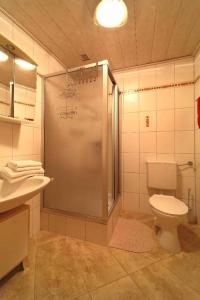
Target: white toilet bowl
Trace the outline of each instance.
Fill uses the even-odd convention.
[[[156,218],[156,224],[161,228],[157,233],[157,237],[162,247],[172,252],[179,252],[181,249],[177,231],[178,225],[184,222],[186,218],[188,212],[188,208],[185,203],[172,196],[160,195],[156,194],[149,198],[149,201],[152,211]]]

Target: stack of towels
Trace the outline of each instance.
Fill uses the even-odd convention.
[[[40,175],[40,176],[44,176],[44,170],[42,167],[42,163],[38,161],[28,160],[12,160],[8,162],[7,166],[2,168],[0,172],[0,176],[4,179],[5,179],[10,183],[15,183],[20,181],[29,177]]]

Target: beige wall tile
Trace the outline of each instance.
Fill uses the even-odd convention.
[[[123,136],[123,152],[127,152],[138,153],[139,151],[139,134],[137,133],[124,133]]]
[[[175,108],[181,108],[190,107],[194,107],[194,87],[193,85],[189,85],[191,86],[177,87],[175,89]]]
[[[62,67],[60,63],[53,57],[49,55],[49,62],[48,69],[48,73],[53,73],[57,72],[64,71],[64,67]]]
[[[139,193],[132,193],[124,192],[123,197],[123,210],[127,212],[139,212]]]
[[[174,83],[174,63],[172,62],[173,63],[168,63],[158,64],[156,68],[156,85],[160,86],[161,85],[171,84]]]
[[[147,87],[151,87],[155,86],[156,82],[156,69],[153,67],[141,67],[138,72],[139,76],[139,87],[142,88]]]
[[[156,152],[156,132],[144,132],[140,133],[140,151],[143,152],[148,152],[152,153]]]
[[[175,132],[175,153],[194,153],[194,135],[193,131],[179,131]]]
[[[39,128],[34,128],[33,131],[33,147],[32,154],[36,155],[40,155],[41,153],[41,129]]]
[[[138,132],[139,130],[139,117],[138,113],[128,113],[123,115],[123,132]]]
[[[9,19],[1,12],[0,13],[0,31],[2,35],[6,37],[6,38],[11,40],[12,38],[12,34],[13,22]]]
[[[171,87],[167,88],[159,89],[156,90],[157,98],[157,110],[161,110],[172,109],[174,108],[174,89],[173,87],[169,88]]]
[[[139,86],[139,81],[138,72],[136,71],[130,71],[132,72],[127,72],[123,73],[123,78],[124,90],[128,90],[137,89]]]
[[[12,125],[8,123],[6,123],[0,122],[0,156],[4,156],[9,157],[7,156],[12,156]]]
[[[149,195],[147,194],[140,194],[140,211],[141,213],[152,214],[152,212],[149,202]]]
[[[156,110],[156,91],[154,90],[151,90],[149,91],[140,92],[139,95],[139,110],[142,111],[149,111]]]
[[[22,49],[25,53],[31,57],[33,57],[33,39],[29,36],[22,30],[16,25],[14,23],[13,28],[13,41],[15,45]]]
[[[21,125],[21,126],[14,125],[13,128],[13,154],[14,156],[21,155],[29,155],[33,154],[33,128],[28,126]]]
[[[49,231],[52,232],[53,232],[64,235],[66,234],[66,224],[67,218],[61,215],[51,214],[49,214]]]
[[[193,59],[182,59],[182,60],[175,62],[175,82],[181,82],[192,81],[194,77]]]
[[[157,152],[160,153],[174,153],[174,132],[157,132]]]
[[[91,222],[86,221],[86,240],[90,242],[96,243],[102,245],[107,245],[108,240],[107,237],[107,226],[103,224]]]
[[[157,131],[173,131],[174,129],[174,110],[160,110],[162,111],[157,111]]]
[[[129,192],[138,193],[139,191],[139,174],[135,173],[124,173],[124,192]]]
[[[192,108],[184,108],[180,109],[175,109],[175,130],[194,130],[194,109]]]
[[[126,93],[128,94],[124,94],[123,101],[123,112],[125,113],[129,113],[138,112],[139,108],[139,104],[138,93],[130,93],[132,94]]]
[[[139,171],[139,153],[124,153],[124,166],[123,164],[124,168],[123,167],[124,171],[125,172],[133,172],[138,173]]]
[[[43,75],[48,74],[49,66],[49,61],[48,63],[49,56],[47,52],[40,46],[35,42],[34,43],[34,59],[38,65],[38,72],[42,74]]]
[[[71,217],[67,217],[66,228],[66,232],[67,236],[68,236],[79,239],[84,240],[85,240],[86,233],[85,235],[85,230],[86,224],[85,226],[85,221],[81,219]]]

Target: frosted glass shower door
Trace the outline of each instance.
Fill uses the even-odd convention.
[[[59,75],[45,79],[45,167],[47,176],[52,177],[55,179],[47,188],[44,195],[44,207],[70,212],[97,217],[102,217],[103,212],[102,179],[102,119],[103,76],[102,67],[98,67],[98,77],[94,80],[83,82],[78,82],[74,85],[68,86],[66,79],[66,75]]]
[[[111,213],[114,202],[118,199],[119,187],[119,110],[118,112],[119,104],[119,91],[117,85],[112,82],[109,77],[108,86],[108,213]]]

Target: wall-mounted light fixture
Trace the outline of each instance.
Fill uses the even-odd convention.
[[[9,56],[4,52],[0,50],[0,62],[3,62],[8,60]]]
[[[34,65],[24,60],[19,58],[15,58],[15,63],[22,68],[26,70],[34,70],[36,67],[36,65]]]
[[[96,8],[94,18],[95,23],[103,27],[109,28],[113,28],[120,27],[126,24],[128,17],[128,12],[127,7],[123,0],[101,0],[97,7]]]

